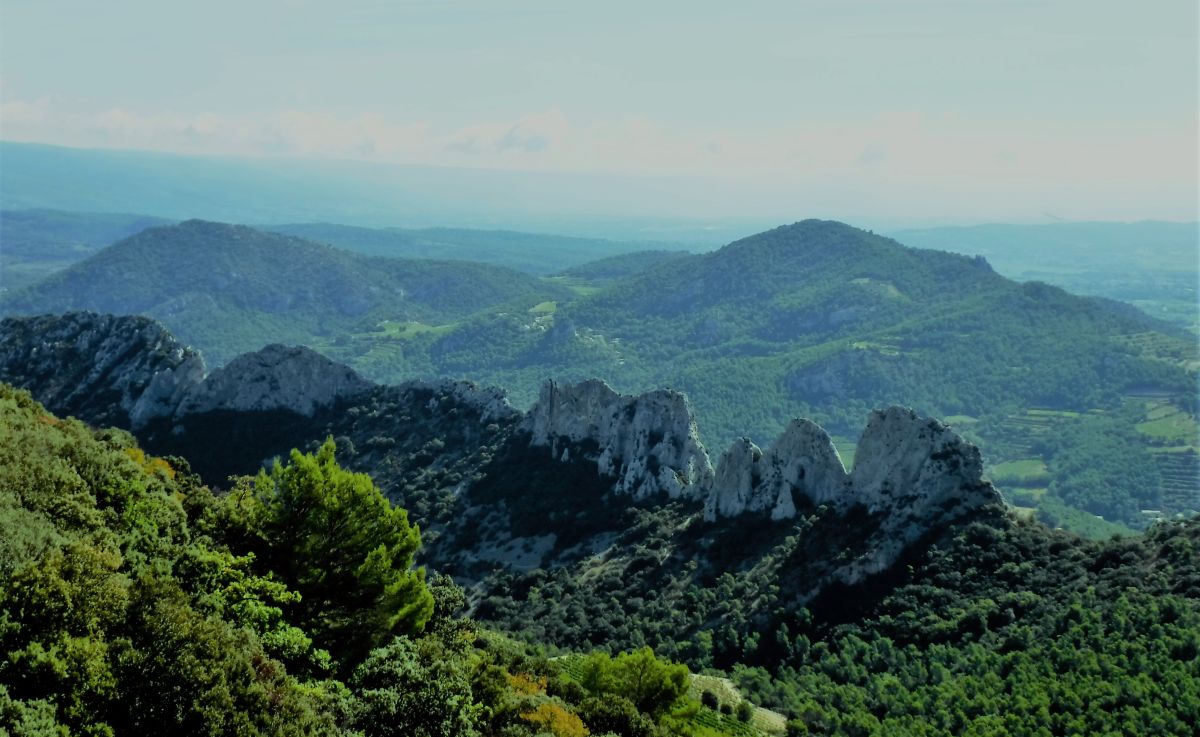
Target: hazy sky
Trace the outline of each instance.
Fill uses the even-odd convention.
[[[482,2],[130,1],[0,0],[0,138],[77,146],[150,149],[187,153],[350,158],[453,166],[688,176],[699,182],[722,180],[730,211],[768,211],[806,200],[828,210],[956,219],[1195,219],[1197,206],[1198,24],[1196,0],[1030,0],[702,2]]]

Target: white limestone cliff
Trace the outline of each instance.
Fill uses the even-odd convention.
[[[700,441],[689,403],[683,394],[667,390],[652,391],[636,397],[619,394],[602,381],[593,379],[569,386],[550,381],[543,385],[538,399],[521,425],[531,436],[530,445],[549,448],[553,458],[578,457],[571,445],[597,464],[598,473],[616,478],[614,490],[641,500],[664,492],[670,498],[701,499],[711,484],[712,469],[707,452]]]
[[[338,397],[352,395],[370,389],[374,384],[362,378],[351,368],[335,362],[308,348],[273,344],[255,352],[241,355],[215,371],[189,392],[176,413],[180,416],[220,410],[249,411],[284,410],[311,417],[319,408],[329,407]]]
[[[813,506],[829,503],[839,503],[847,490],[848,476],[830,437],[821,427],[806,419],[794,419],[764,454],[747,439],[738,440],[718,463],[716,477],[706,501],[705,516],[710,522],[720,517],[732,517],[747,512],[768,512],[773,520],[790,519],[797,515],[796,495],[800,495]],[[738,448],[747,445],[754,451],[748,453]]]

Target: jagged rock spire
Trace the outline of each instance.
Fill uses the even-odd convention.
[[[526,417],[522,427],[531,435],[530,445],[548,447],[555,458],[572,457],[572,453],[583,453],[596,464],[599,474],[616,478],[615,491],[640,499],[664,493],[673,498],[701,499],[711,485],[712,469],[708,454],[700,440],[690,405],[683,393],[667,390],[657,390],[634,397],[617,393],[602,380],[592,379],[573,385],[547,381],[541,389],[539,398]]]

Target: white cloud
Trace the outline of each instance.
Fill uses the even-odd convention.
[[[346,158],[384,162],[514,169],[680,175],[749,183],[755,191],[771,191],[779,201],[833,191],[862,202],[864,211],[881,206],[959,213],[966,207],[987,216],[1009,216],[1002,208],[1033,212],[1050,208],[1089,218],[1111,211],[1118,217],[1194,217],[1196,142],[1195,130],[1160,128],[1146,131],[1099,124],[1087,129],[965,120],[955,116],[893,112],[843,125],[806,121],[753,131],[696,127],[686,131],[668,128],[641,116],[578,124],[557,108],[532,112],[513,120],[483,120],[455,127],[436,127],[419,120],[404,120],[379,114],[296,109],[253,114],[150,112],[117,106],[98,110],[52,98],[0,100],[0,137],[82,147],[128,148],[199,154]]]

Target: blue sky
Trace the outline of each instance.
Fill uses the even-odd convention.
[[[1195,0],[1134,2],[1055,0],[677,2],[223,2],[4,0],[0,5],[0,137],[9,140],[201,154],[342,158],[466,167],[684,177],[728,190],[729,213],[783,209],[795,201],[815,201],[832,216],[851,211],[953,220],[1196,218],[1198,20]]]

